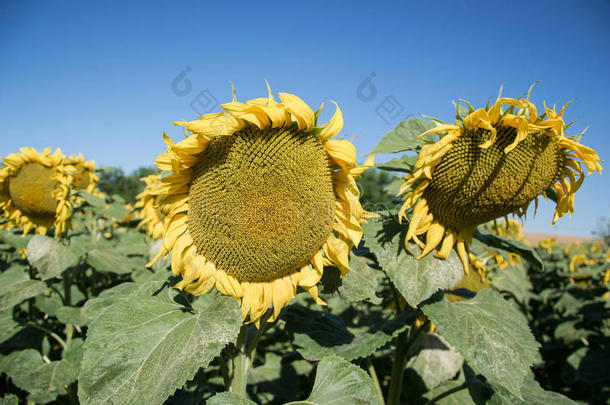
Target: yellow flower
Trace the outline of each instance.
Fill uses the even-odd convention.
[[[566,126],[562,117],[566,106],[559,111],[545,107],[545,113],[539,116],[536,108],[528,99],[499,98],[492,106],[475,110],[469,106],[469,114],[455,125],[445,124],[424,132],[421,136],[432,133],[440,135],[438,142],[426,144],[420,152],[412,173],[407,176],[399,192],[405,200],[399,214],[400,219],[406,218],[408,209],[414,209],[405,240],[414,240],[423,248],[421,258],[440,246],[435,256],[446,259],[454,245],[466,270],[468,259],[467,251],[474,231],[479,224],[510,214],[523,215],[532,201],[536,200],[552,187],[557,195],[557,205],[553,222],[567,212],[573,212],[574,194],[584,180],[583,164],[590,173],[602,170],[598,154],[593,150],[580,144],[576,138],[564,136]],[[426,234],[426,243],[419,241],[422,234]]]
[[[0,169],[0,209],[8,221],[4,224],[8,230],[16,226],[22,230],[24,235],[33,229],[40,234],[44,234],[54,225],[55,235],[60,236],[70,224],[72,205],[70,198],[70,189],[72,182],[72,176],[66,171],[65,158],[58,147],[55,152],[51,153],[51,148],[47,148],[41,153],[30,147],[20,148],[21,153],[13,153],[2,159],[6,166]]]
[[[344,125],[339,107],[326,125],[318,125],[317,119],[322,107],[316,113],[298,97],[287,93],[279,93],[280,102],[276,102],[270,88],[268,97],[255,99],[242,103],[235,100],[222,106],[224,112],[204,115],[197,121],[174,123],[186,128],[191,134],[176,144],[166,134],[167,152],[160,154],[155,163],[160,169],[174,173],[161,179],[153,194],[159,196],[160,209],[166,214],[163,244],[157,258],[171,252],[171,270],[183,279],[175,286],[198,296],[213,288],[239,300],[244,320],[257,324],[269,307],[273,306],[272,322],[296,294],[297,287],[303,287],[318,304],[325,304],[318,296],[317,284],[321,278],[324,266],[336,266],[344,276],[349,270],[349,251],[360,242],[362,235],[361,223],[368,214],[362,210],[355,178],[374,164],[371,156],[362,167],[356,164],[356,149],[348,140],[334,139]]]
[[[66,164],[71,166],[70,170],[73,178],[73,185],[76,190],[84,190],[93,194],[101,194],[96,187],[99,178],[95,172],[95,161],[86,161],[80,153],[79,155],[73,155],[66,159]]]
[[[569,269],[572,273],[576,271],[576,267],[582,265],[587,266],[594,263],[594,261],[591,261],[587,259],[586,255],[581,253],[582,254],[577,254],[573,256],[572,257],[569,264]]]
[[[138,226],[139,228],[143,228],[146,233],[154,239],[158,239],[163,236],[164,228],[164,220],[165,216],[155,204],[156,196],[152,194],[153,189],[159,182],[161,178],[161,174],[153,174],[139,179],[146,184],[146,185],[143,191],[136,196],[137,201],[136,202],[134,208],[137,209],[136,216],[142,219]]]
[[[538,242],[538,247],[546,250],[548,254],[552,254],[552,248],[557,245],[557,240],[554,238],[550,238],[548,239],[542,240]]]

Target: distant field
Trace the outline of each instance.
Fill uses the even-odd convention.
[[[566,244],[573,243],[590,242],[595,240],[599,238],[567,235],[561,235],[540,233],[536,233],[524,232],[523,234],[527,242],[532,245],[536,245],[539,241],[554,238],[556,239],[558,244]]]

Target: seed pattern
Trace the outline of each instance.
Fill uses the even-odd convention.
[[[542,133],[532,134],[519,143],[517,147],[508,153],[504,153],[504,148],[514,141],[516,134],[515,127],[499,127],[497,141],[487,149],[478,146],[486,140],[487,131],[481,130],[467,131],[456,141],[434,170],[431,181],[423,195],[437,220],[446,227],[456,231],[474,226],[511,213],[526,205],[546,190],[560,178],[564,164],[557,141],[552,137]]]
[[[55,215],[58,201],[54,198],[52,194],[58,183],[52,179],[55,171],[39,163],[29,163],[20,168],[18,172],[9,178],[8,191],[11,198],[16,207],[21,211],[29,215],[42,218],[53,218]]]
[[[262,282],[274,280],[292,273],[316,253],[330,234],[334,220],[335,199],[332,182],[332,168],[326,151],[315,137],[292,128],[269,128],[261,130],[254,126],[248,126],[231,136],[217,138],[199,155],[200,163],[194,167],[189,196],[188,226],[198,253],[214,263],[217,267],[236,277],[239,281]]]

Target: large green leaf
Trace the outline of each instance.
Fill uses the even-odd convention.
[[[297,350],[308,360],[319,360],[330,355],[337,355],[347,360],[351,360],[368,356],[387,343],[408,327],[408,322],[415,317],[415,313],[410,314],[405,312],[389,321],[381,322],[367,330],[348,330],[340,318],[324,312],[293,305],[285,309],[283,315],[287,322],[288,329],[294,334],[293,344],[297,346]]]
[[[83,404],[112,404],[135,403],[160,404],[177,389],[194,376],[199,367],[206,367],[228,343],[235,339],[241,325],[240,311],[234,298],[209,294],[199,297],[197,309],[185,307],[171,300],[170,295],[164,290],[153,296],[139,293],[137,288],[124,288],[121,293],[110,294],[100,298],[107,308],[97,314],[89,324],[82,369],[79,378],[79,398]]]
[[[218,394],[217,394],[212,397],[207,401],[207,405],[256,405],[256,403],[248,399],[240,397],[237,395],[230,392],[223,392]]]
[[[412,117],[402,122],[389,132],[383,136],[374,149],[370,153],[382,154],[383,153],[393,153],[411,150],[417,150],[424,145],[424,141],[416,137],[435,126],[434,122],[427,121],[421,118]]]
[[[499,293],[490,289],[483,289],[473,299],[454,303],[443,300],[424,305],[422,309],[438,329],[442,337],[463,356],[475,372],[484,375],[492,384],[503,386],[518,398],[522,398],[521,387],[536,357],[538,345],[531,333],[524,317],[513,304],[503,299]]]
[[[0,311],[0,343],[5,341],[23,329],[24,327],[14,320],[13,315],[13,309],[8,309]]]
[[[80,190],[77,194],[78,195],[84,199],[86,203],[94,207],[101,207],[105,206],[106,202],[101,198],[94,195],[84,190]]]
[[[546,405],[550,404],[557,405],[576,405],[576,402],[558,393],[551,391],[547,391],[542,388],[534,378],[533,374],[530,371],[524,382],[521,391],[523,398],[519,399],[502,387],[494,387],[495,392],[491,398],[487,403],[490,405]]]
[[[131,258],[119,255],[113,249],[107,248],[98,248],[90,251],[87,255],[87,263],[96,270],[103,272],[109,272],[119,274],[126,274],[131,273],[134,269]]]
[[[477,230],[474,232],[474,237],[489,246],[518,254],[540,269],[544,270],[544,263],[536,250],[522,242],[507,238],[491,234],[483,233]]]
[[[395,171],[408,173],[412,172],[412,171],[417,159],[417,155],[408,155],[404,154],[401,158],[396,158],[384,163],[376,163],[374,167],[384,170],[391,171]]]
[[[105,215],[109,216],[109,217],[121,220],[122,219],[126,216],[128,212],[123,204],[115,202],[113,202],[103,209],[102,212]]]
[[[3,241],[15,249],[24,249],[27,245],[31,236],[27,235],[24,236],[13,233],[15,232],[5,230],[0,228],[0,241]]]
[[[304,401],[289,402],[293,405],[342,405],[346,404],[355,405],[383,405],[383,400],[379,395],[374,383],[370,376],[360,368],[337,356],[329,356],[322,359],[317,367],[316,376],[310,396]]]
[[[527,271],[524,266],[518,265],[520,266],[510,266],[504,269],[505,270],[498,269],[491,273],[489,277],[492,285],[497,289],[501,291],[506,291],[512,294],[519,303],[526,304],[535,296],[533,292],[533,286],[531,282],[528,278]]]
[[[357,256],[352,253],[350,255],[350,270],[341,280],[341,285],[338,289],[341,297],[351,302],[357,302],[367,300],[373,303],[377,304],[381,302],[381,298],[377,297],[376,292],[378,286],[377,271],[370,267],[367,259],[362,257]]]
[[[414,307],[434,294],[437,290],[450,288],[459,282],[463,275],[463,266],[453,251],[447,260],[435,258],[433,254],[428,255],[420,260],[418,260],[404,248],[404,235],[407,225],[399,225],[393,218],[385,221],[371,221],[363,225],[365,245],[375,254],[379,264],[405,299],[409,305]],[[418,251],[417,246],[411,246],[414,254]]]
[[[415,342],[412,349],[415,353],[409,360],[407,364],[407,368],[412,369],[421,379],[426,388],[430,390],[451,379],[458,373],[462,366],[463,362],[463,357],[454,351],[436,334],[428,333],[420,336]]]
[[[0,311],[6,310],[23,301],[29,298],[34,297],[45,292],[47,288],[44,282],[30,279],[23,266],[13,266],[0,274],[0,286],[3,286],[0,290]]]
[[[56,239],[41,235],[34,235],[30,240],[27,246],[27,260],[38,272],[43,280],[59,276],[65,270],[78,264],[80,257],[79,251],[65,246]]]
[[[46,362],[37,350],[31,349],[10,353],[0,361],[0,372],[5,372],[12,380],[15,385],[29,393],[29,399],[38,403],[45,403],[53,401],[57,396],[65,394],[67,386],[76,380],[82,356],[82,340],[74,339],[66,351],[63,360]]]

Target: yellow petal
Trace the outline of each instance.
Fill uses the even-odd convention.
[[[327,141],[323,144],[327,152],[332,159],[340,166],[346,168],[353,168],[356,164],[356,150],[353,144],[346,140],[336,139],[332,139]]]
[[[335,102],[331,100],[332,103],[336,105],[336,110],[333,116],[329,122],[324,126],[322,130],[318,136],[318,139],[322,142],[326,141],[335,136],[340,132],[343,126],[343,118],[341,110]]]
[[[299,130],[310,132],[315,125],[315,115],[312,109],[302,100],[298,97],[294,95],[286,93],[278,93],[279,96],[287,111],[293,115],[296,120]]]

